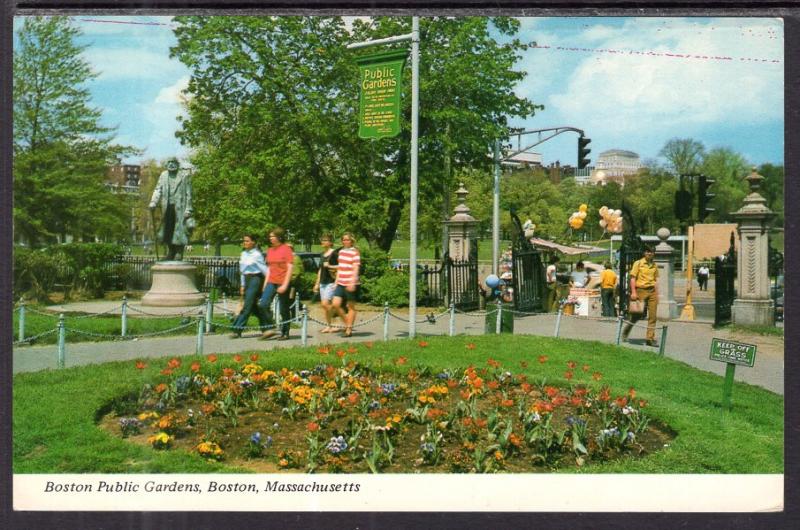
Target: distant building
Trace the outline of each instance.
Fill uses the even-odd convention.
[[[518,153],[518,154],[503,162],[501,165],[514,168],[535,168],[542,167],[542,157],[541,153],[529,152]]]
[[[115,192],[138,193],[141,179],[141,165],[124,164],[118,159],[116,164],[108,168],[106,174],[107,182],[105,184]]]
[[[592,183],[603,185],[609,182],[617,182],[624,186],[625,177],[638,174],[643,165],[638,154],[631,151],[612,149],[599,154],[595,166],[591,172],[590,178]]]

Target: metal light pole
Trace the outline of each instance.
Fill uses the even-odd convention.
[[[417,311],[416,296],[417,270],[417,223],[418,189],[417,169],[418,163],[418,123],[419,101],[419,16],[412,16],[412,32],[409,34],[370,41],[348,44],[346,49],[354,49],[383,44],[389,44],[402,41],[411,40],[412,46],[412,86],[411,131],[410,190],[410,209],[409,288],[409,337],[414,338],[416,334],[416,315]]]

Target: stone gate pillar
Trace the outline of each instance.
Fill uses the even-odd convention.
[[[469,259],[475,228],[478,222],[475,218],[470,215],[470,210],[465,203],[468,192],[464,187],[463,183],[459,183],[459,188],[456,192],[458,203],[454,210],[454,215],[447,221],[445,221],[448,233],[448,249],[450,258],[455,261],[465,261]]]
[[[750,186],[750,193],[744,200],[744,205],[731,216],[739,222],[738,231],[740,239],[738,258],[737,296],[732,306],[732,322],[737,325],[774,325],[774,305],[770,295],[768,267],[768,225],[775,215],[766,205],[766,199],[758,193],[763,176],[758,175],[754,166],[746,179]]]
[[[658,301],[657,318],[663,320],[670,320],[676,318],[678,314],[677,304],[674,297],[674,280],[673,275],[674,269],[673,248],[666,242],[670,235],[669,229],[662,227],[657,231],[657,235],[661,241],[655,248],[655,255],[654,260],[659,270],[659,275],[657,287],[658,291]]]

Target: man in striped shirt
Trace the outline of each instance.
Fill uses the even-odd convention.
[[[354,247],[355,239],[351,232],[345,232],[342,237],[342,247],[338,252],[338,262],[336,284],[333,300],[333,307],[337,314],[345,323],[344,337],[351,337],[353,325],[356,317],[355,303],[357,299],[360,284],[359,273],[361,260],[359,250]],[[346,300],[346,313],[342,306]]]

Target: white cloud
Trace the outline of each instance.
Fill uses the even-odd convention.
[[[154,102],[156,104],[180,104],[184,102],[187,97],[181,92],[188,88],[189,80],[189,76],[183,76],[172,85],[162,88],[159,92]]]
[[[134,79],[155,79],[183,74],[186,70],[182,64],[161,51],[154,51],[138,48],[110,48],[92,47],[84,51],[84,57],[92,66],[93,70],[99,73],[98,80],[103,81]]]
[[[580,117],[583,123],[601,134],[617,135],[641,130],[643,124],[663,129],[699,126],[723,122],[732,126],[742,126],[781,119],[783,114],[783,32],[781,21],[762,19],[720,19],[696,21],[681,19],[628,19],[621,28],[602,25],[577,34],[571,32],[569,45],[552,35],[535,36],[539,45],[551,45],[549,50],[530,50],[525,64],[538,70],[519,90],[533,94],[544,82],[536,79],[562,62],[579,57],[579,64],[564,81],[563,92],[552,94],[546,102],[548,109],[562,116]],[[596,51],[558,50],[557,46],[568,48],[590,48]],[[666,56],[667,52],[674,55],[706,56],[705,59]],[[732,60],[713,59],[730,56]]]

